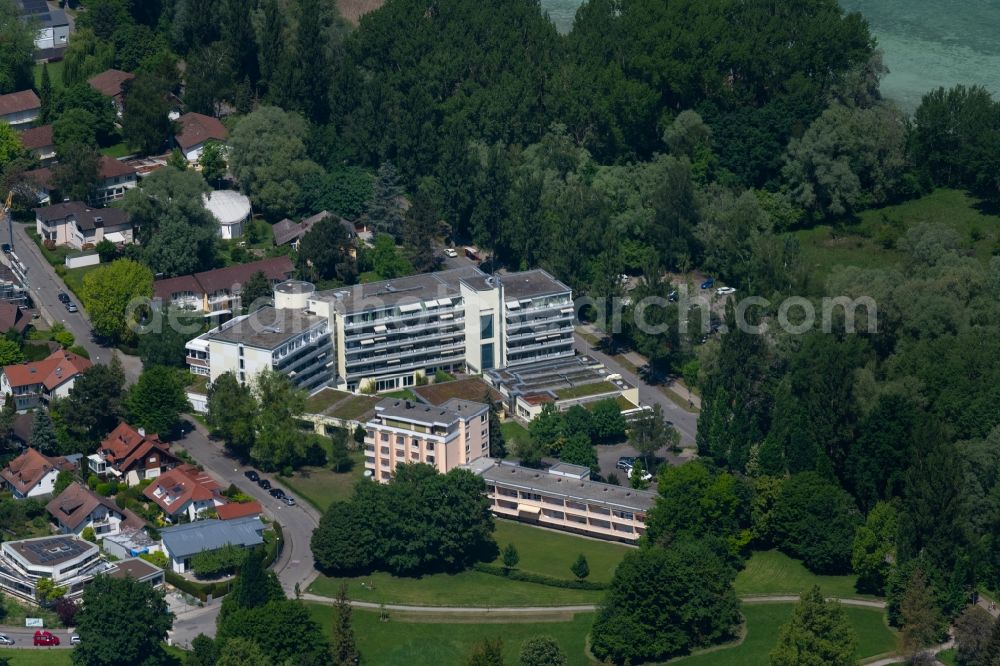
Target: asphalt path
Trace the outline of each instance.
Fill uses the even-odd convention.
[[[33,628],[0,626],[0,634],[3,634],[15,641],[14,646],[0,646],[0,657],[3,653],[2,651],[5,647],[16,648],[34,648],[33,643],[34,632],[40,629]],[[42,630],[47,630],[60,639],[60,646],[37,646],[37,650],[58,649],[66,649],[72,647],[70,643],[71,631],[62,628],[55,630],[51,628],[42,628]]]

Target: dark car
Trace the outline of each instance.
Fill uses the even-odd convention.
[[[34,633],[33,642],[34,646],[56,646],[60,645],[60,639],[47,630],[43,631],[39,630]]]
[[[6,243],[2,243],[2,249],[3,253],[8,254],[12,252],[12,248],[10,244]]]
[[[268,491],[270,495],[275,498],[280,499],[285,497],[284,491],[280,488],[273,488]]]
[[[64,292],[60,292],[57,296],[58,300],[63,303],[66,304],[70,302],[70,297]]]
[[[260,478],[257,482],[259,487],[265,490],[270,490],[271,486],[270,482],[266,479]]]
[[[715,284],[714,278],[710,277],[700,284],[700,288],[704,290],[713,288]]]
[[[677,302],[679,299],[679,295],[677,290],[672,290],[668,295],[668,301],[671,302]]]
[[[245,472],[245,477],[251,481],[255,483],[259,481],[260,477],[258,473],[254,470],[249,470]]]

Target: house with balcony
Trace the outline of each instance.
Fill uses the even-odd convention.
[[[0,95],[0,122],[5,122],[14,130],[20,132],[33,127],[41,112],[41,103],[34,91],[30,89],[7,94]]]
[[[206,473],[189,464],[182,464],[159,476],[142,493],[160,507],[171,522],[198,520],[203,514],[227,503],[226,498],[221,495],[219,484]]]
[[[135,168],[123,162],[107,156],[101,156],[98,169],[98,180],[88,199],[88,203],[96,207],[107,206],[112,202],[123,198],[127,190],[134,188],[138,185],[138,174]],[[38,203],[45,205],[53,202],[53,194],[56,190],[51,168],[45,167],[25,172],[25,176],[36,184]]]
[[[77,376],[92,365],[90,361],[74,353],[64,350],[57,350],[48,357],[40,361],[4,366],[0,378],[0,396],[5,399],[7,395],[13,395],[17,411],[22,413],[48,404],[52,397],[67,397]]]
[[[21,454],[9,462],[7,466],[0,471],[0,478],[7,489],[11,492],[14,499],[24,499],[52,495],[58,475],[61,471],[71,471],[76,467],[64,457],[53,457],[47,456],[30,447]]]
[[[119,534],[123,526],[142,527],[142,521],[134,514],[124,512],[111,500],[97,494],[79,482],[74,481],[45,506],[59,533],[81,536],[84,530],[91,527],[99,540],[106,536]]]
[[[139,484],[142,480],[156,478],[180,464],[181,460],[171,453],[168,443],[161,442],[156,434],[147,435],[143,429],[136,429],[122,421],[100,444],[96,453],[87,457],[87,464],[90,472],[103,477],[115,479],[131,487]]]
[[[58,246],[67,246],[78,250],[91,249],[104,239],[119,245],[132,243],[134,236],[133,226],[127,213],[120,208],[93,208],[82,202],[73,201],[55,204],[34,209],[36,217],[36,231],[43,240],[52,242]]]
[[[546,470],[530,469],[511,462],[499,462],[484,458],[465,466],[485,481],[492,512],[497,516],[602,539],[635,544],[645,532],[647,514],[656,503],[657,493],[590,480],[590,468],[560,463]]]
[[[240,382],[248,382],[264,370],[273,370],[285,374],[297,388],[312,392],[335,382],[335,362],[333,346],[327,320],[300,310],[269,306],[265,306],[250,314],[236,317],[190,341],[186,344],[188,365],[191,372],[208,377],[211,383],[222,375],[230,371]]]
[[[294,264],[287,256],[281,256],[188,275],[154,281],[154,306],[161,308],[174,308],[203,313],[207,316],[229,316],[240,313],[243,305],[240,297],[243,284],[255,273],[261,272],[275,285],[289,279],[295,272]]]
[[[441,474],[489,455],[489,406],[482,403],[452,399],[437,407],[400,399],[386,399],[376,405],[374,417],[365,424],[365,469],[371,471],[374,479],[383,483],[388,482],[398,466],[409,463],[424,463],[434,466]]]

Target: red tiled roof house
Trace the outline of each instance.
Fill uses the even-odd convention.
[[[44,165],[51,163],[56,157],[53,135],[53,126],[48,124],[25,130],[20,136],[22,146],[29,151]]]
[[[123,106],[123,97],[126,83],[134,78],[134,74],[114,69],[108,69],[92,77],[87,81],[90,86],[106,97],[111,97],[120,116]]]
[[[247,264],[240,264],[194,274],[158,280],[153,283],[154,295],[154,302],[161,306],[172,306],[197,312],[210,312],[214,314],[226,314],[237,311],[241,308],[240,295],[243,284],[257,271],[263,272],[273,285],[289,279],[294,273],[294,263],[286,256],[265,259]]]
[[[180,460],[170,452],[168,444],[160,441],[157,435],[146,435],[142,429],[135,429],[123,421],[102,441],[96,453],[88,456],[89,469],[95,474],[115,478],[129,486],[138,485],[142,480],[157,478],[180,464]]]
[[[98,538],[120,533],[122,524],[128,520],[128,516],[112,501],[95,493],[79,482],[73,482],[47,504],[46,508],[57,527],[60,533],[81,536],[84,530],[89,527],[93,529]]]
[[[217,507],[216,510],[217,515],[220,520],[234,520],[242,518],[259,516],[262,512],[262,506],[258,501],[242,502],[231,502]]]
[[[62,457],[52,457],[46,456],[34,449],[29,447],[26,451],[11,461],[0,473],[4,486],[9,489],[15,499],[23,499],[48,495],[52,494],[56,480],[60,471],[73,469],[74,465]]]
[[[77,375],[93,365],[90,361],[69,351],[59,350],[40,361],[4,366],[0,378],[0,395],[5,399],[7,395],[13,394],[17,411],[22,412],[47,404],[52,397],[67,397]]]
[[[98,206],[104,206],[123,198],[126,191],[137,186],[138,181],[137,170],[132,166],[108,156],[101,156],[99,166],[99,180],[89,198],[89,203]],[[41,168],[25,172],[25,176],[35,183],[38,189],[37,196],[40,204],[46,204],[52,202],[52,194],[54,190],[52,170],[48,168]]]
[[[228,132],[222,123],[216,118],[198,113],[191,112],[181,115],[177,120],[178,134],[175,135],[174,140],[189,162],[197,162],[206,144],[212,141],[224,143],[228,136]]]
[[[30,128],[40,115],[41,103],[34,91],[29,89],[8,94],[0,95],[0,121],[8,123],[13,129],[20,131]]]
[[[208,474],[189,464],[184,464],[173,469],[156,479],[144,491],[144,495],[158,505],[170,519],[175,522],[184,515],[191,522],[196,520],[207,511],[216,510],[228,501],[220,494],[220,486]]]

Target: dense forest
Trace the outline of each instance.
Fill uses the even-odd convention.
[[[822,281],[804,267],[794,231],[853,219],[863,211],[917,198],[940,186],[965,190],[988,212],[1000,202],[1000,105],[978,86],[929,91],[911,118],[881,96],[878,81],[885,71],[877,44],[860,15],[843,13],[835,0],[590,0],[581,6],[571,33],[560,36],[533,0],[390,0],[352,29],[338,17],[332,0],[87,0],[65,59],[62,92],[39,90],[68,155],[80,144],[101,145],[111,120],[98,116],[83,80],[111,66],[138,73],[125,98],[122,130],[130,146],[149,153],[164,147],[172,128],[161,123],[171,94],[188,110],[224,116],[231,131],[228,171],[269,221],[330,210],[351,219],[364,215],[385,236],[355,264],[347,260],[339,225],[318,226],[303,242],[301,267],[310,280],[352,283],[367,269],[385,277],[432,268],[436,238],[486,247],[500,268],[542,267],[598,302],[622,295],[621,273],[640,278],[629,298],[666,297],[675,287],[665,275],[699,270],[776,304],[784,297],[869,296],[877,303],[877,327],[864,325],[876,313],[862,309],[853,331],[838,317],[829,332],[749,334],[734,327],[736,312],[727,312],[728,333],[697,348],[676,330],[654,337],[629,324],[610,341],[636,349],[663,371],[684,374],[704,398],[698,430],[699,462],[663,472],[646,548],[623,562],[594,630],[594,654],[614,660],[662,659],[731,636],[738,615],[730,583],[750,549],[780,547],[818,573],[858,573],[860,592],[888,595],[892,623],[907,624],[902,598],[927,591],[935,638],[978,586],[1000,587],[1000,245],[983,258],[955,229],[940,224],[882,225],[881,243],[900,262],[838,269]],[[156,271],[175,275],[211,261],[203,219],[160,191],[200,195],[205,183],[177,174],[152,177],[125,207],[188,240],[168,249],[150,239]],[[661,641],[650,638],[676,622],[674,614],[639,617],[643,592],[679,569],[706,583],[704,597],[686,600],[703,625]],[[29,71],[13,52],[1,58],[0,93],[23,86]],[[13,188],[29,164],[14,153],[4,166],[4,183]],[[774,323],[777,305],[752,310],[757,323]],[[688,316],[672,304],[657,315],[674,324]],[[81,139],[69,131],[84,122],[93,129]],[[412,205],[405,211],[396,203],[403,192]]]

